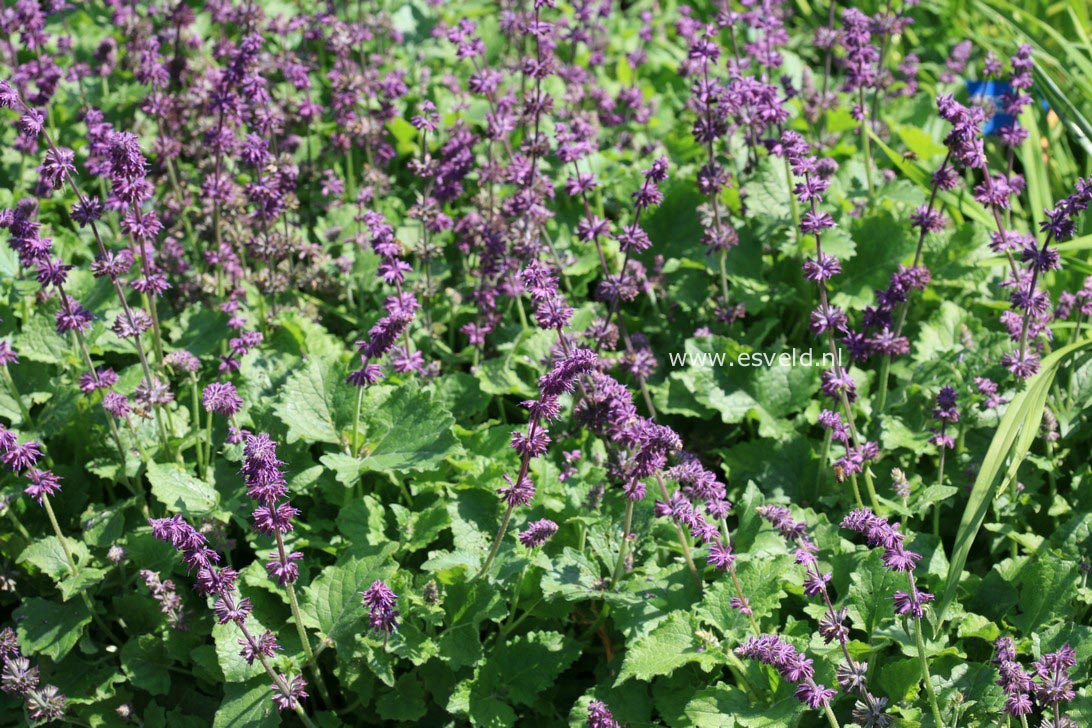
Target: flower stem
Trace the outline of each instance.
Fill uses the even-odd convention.
[[[700,592],[703,588],[703,582],[700,574],[697,569],[693,560],[689,542],[685,533],[677,522],[673,522],[675,527],[683,553],[686,562],[695,580]],[[660,474],[656,472],[655,477],[662,496],[665,502],[670,502],[670,498],[663,480]]]
[[[831,727],[832,728],[839,728],[839,724],[828,702],[824,702],[823,705],[824,712]]]
[[[931,677],[929,670],[921,627],[921,620],[912,616],[911,618],[915,626],[915,640],[921,668],[922,677],[930,703],[931,711],[937,728],[943,728],[943,723]]]
[[[48,496],[42,496],[42,503],[57,538],[61,545],[67,561],[71,575],[76,577],[78,570],[66,540],[61,530],[57,519],[53,510]]]
[[[473,578],[475,580],[481,577],[490,567],[499,549],[501,543],[506,532],[513,513],[515,508],[515,504],[509,503],[506,508],[502,521],[494,538],[492,546],[486,560],[481,568]]]
[[[205,439],[206,443],[206,475],[211,473],[215,478],[213,468],[214,456],[212,444],[213,414],[211,410],[207,413],[207,418],[206,435]]]
[[[867,108],[865,104],[864,87],[859,88],[859,102],[863,115],[860,130],[863,147],[866,179],[868,194],[871,199],[874,195],[874,186],[873,181],[871,148],[869,127],[870,123],[867,113]]]
[[[358,450],[358,429],[364,391],[364,387],[358,387],[355,408],[355,413],[353,421],[351,441],[350,444],[350,455],[356,458]]]
[[[618,556],[610,584],[612,590],[624,568],[624,563],[628,550],[634,506],[634,501],[627,498],[624,520],[624,528]]]

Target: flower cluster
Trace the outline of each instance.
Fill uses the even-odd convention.
[[[301,512],[290,503],[284,474],[280,467],[284,464],[276,457],[277,443],[264,433],[245,436],[242,472],[249,496],[258,502],[258,507],[252,515],[254,529],[261,534],[275,537],[277,550],[269,554],[266,570],[282,587],[294,584],[299,579],[299,568],[297,562],[303,558],[303,552],[286,552],[283,535],[293,530],[292,519]]]
[[[1006,696],[1004,710],[1006,714],[1024,720],[1031,714],[1037,703],[1044,712],[1043,725],[1052,728],[1075,728],[1077,724],[1062,713],[1062,704],[1073,701],[1075,693],[1070,672],[1077,662],[1076,651],[1067,643],[1053,653],[1046,653],[1033,663],[1031,675],[1019,663],[1014,640],[1008,636],[999,638],[994,642],[995,654],[993,661],[999,673],[997,684],[1001,686]]]
[[[838,642],[844,659],[836,668],[837,681],[845,692],[858,694],[860,709],[873,715],[872,725],[886,725],[883,720],[891,720],[884,710],[888,701],[869,692],[867,682],[868,663],[854,660],[850,654],[848,646],[849,629],[846,625],[849,610],[844,607],[836,608],[829,589],[832,573],[821,570],[817,554],[819,549],[809,537],[806,524],[802,521],[796,521],[787,507],[772,505],[764,505],[756,508],[756,512],[773,527],[794,547],[795,562],[804,567],[804,594],[811,597],[820,596],[826,610],[819,622],[819,633],[825,643]]]
[[[870,509],[862,508],[853,511],[843,519],[841,526],[857,533],[864,535],[869,548],[883,548],[882,560],[885,567],[892,571],[905,573],[909,583],[909,592],[897,591],[894,596],[895,613],[902,615],[908,615],[919,620],[924,616],[924,605],[934,600],[934,595],[918,589],[912,573],[922,556],[905,548],[904,535],[899,529],[899,524],[892,525],[884,518],[877,516]]]
[[[586,722],[586,728],[621,728],[621,724],[616,720],[607,705],[603,701],[593,700],[588,705],[588,714]]]
[[[398,597],[382,580],[375,580],[368,589],[361,593],[363,603],[369,610],[369,624],[372,630],[378,634],[383,634],[385,642],[398,627],[399,612],[396,608]]]
[[[743,657],[756,660],[772,667],[786,680],[796,685],[794,696],[810,708],[817,709],[827,706],[837,691],[824,686],[815,682],[813,661],[777,635],[764,634],[756,637],[750,637],[740,646],[735,649],[736,653]]]
[[[21,654],[16,634],[10,627],[5,627],[0,633],[0,689],[5,693],[21,697],[24,701],[27,714],[31,720],[45,722],[61,720],[65,714],[67,699],[56,686],[49,684],[41,685],[38,668],[33,666],[29,658]]]
[[[177,592],[174,582],[170,579],[162,580],[156,572],[143,568],[139,573],[145,584],[160,606],[160,610],[166,617],[167,626],[173,630],[185,631],[186,625],[181,596]]]
[[[929,442],[941,449],[954,449],[955,441],[948,432],[948,426],[959,421],[960,413],[957,400],[957,393],[953,387],[945,385],[939,391],[936,397],[936,405],[932,413],[933,419],[939,423],[941,427],[931,429],[932,435]]]
[[[239,596],[237,586],[238,572],[228,566],[219,567],[220,555],[209,546],[207,538],[185,521],[181,515],[149,520],[153,537],[170,544],[182,554],[183,561],[191,572],[195,572],[195,584],[199,593],[214,600],[213,609],[219,624],[235,623],[244,636],[238,641],[242,648],[239,654],[251,665],[257,658],[274,680],[274,700],[280,710],[298,709],[301,700],[307,696],[302,676],[291,677],[274,673],[268,662],[280,648],[275,635],[269,630],[256,637],[249,630],[247,622],[253,606],[249,598]]]
[[[529,524],[526,529],[519,533],[519,540],[526,548],[531,549],[540,547],[554,535],[558,530],[558,525],[554,522],[548,519],[541,519]]]

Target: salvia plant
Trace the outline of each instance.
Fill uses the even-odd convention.
[[[1092,724],[1092,459],[1092,257],[1092,21],[1080,0],[788,2],[781,0],[418,0],[173,2],[10,0],[0,15],[0,356],[0,725],[152,726],[739,726],[1074,728]]]

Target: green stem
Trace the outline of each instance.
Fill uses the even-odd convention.
[[[634,501],[627,498],[624,520],[624,528],[618,556],[610,584],[611,590],[615,586],[624,568],[624,563],[628,550],[634,506]]]
[[[32,540],[29,533],[15,514],[10,502],[5,509],[10,519],[18,532],[28,543]]]
[[[513,513],[515,508],[514,504],[507,505],[502,521],[494,538],[492,546],[486,560],[481,568],[473,578],[475,580],[481,577],[490,567],[499,549],[501,543],[506,532]]]
[[[61,545],[67,561],[71,575],[76,577],[78,570],[66,540],[61,530],[57,519],[53,510],[48,496],[42,496],[42,504],[47,514],[56,536]]]
[[[928,697],[935,724],[939,728],[943,728],[943,723],[934,688],[931,680],[921,627],[921,620],[917,618],[911,617],[915,627],[915,640],[921,668],[922,676]]]
[[[350,451],[351,456],[356,457],[358,450],[358,428],[362,404],[364,389],[363,387],[358,387],[355,408],[355,413],[353,421]]]
[[[511,622],[516,613],[519,603],[522,587],[527,569],[527,564],[520,571],[513,594],[508,620],[506,621]]]
[[[211,409],[207,414],[206,438],[205,438],[207,451],[206,466],[206,474],[212,474],[215,478],[213,469],[214,455],[212,443],[213,419],[213,414]]]
[[[863,85],[859,90],[859,101],[862,111],[865,115],[861,122],[861,137],[863,145],[866,180],[869,197],[871,199],[874,195],[874,187],[872,173],[872,161],[870,136],[868,127],[870,123],[867,117]]]
[[[195,372],[190,374],[191,390],[191,415],[192,425],[195,431],[200,432],[199,388]],[[200,437],[196,438],[196,445],[198,465],[198,471],[202,479],[206,478],[207,473],[204,453]]]
[[[839,724],[828,702],[824,702],[823,705],[824,712],[831,727],[832,728],[839,728]]]

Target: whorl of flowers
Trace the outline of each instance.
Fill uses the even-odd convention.
[[[369,624],[372,630],[378,634],[383,634],[385,641],[398,627],[397,619],[400,613],[396,608],[398,597],[382,580],[376,580],[361,594],[364,606],[369,608]]]
[[[615,720],[613,714],[604,702],[597,700],[593,700],[588,705],[588,714],[586,722],[586,728],[621,728],[621,724]]]
[[[815,682],[813,661],[803,653],[796,650],[793,646],[776,635],[765,634],[750,637],[740,646],[735,649],[736,653],[743,657],[756,660],[772,667],[786,680],[797,685],[793,695],[802,703],[813,709],[818,709],[827,705],[837,692]]]
[[[554,535],[558,530],[558,525],[554,522],[548,519],[542,519],[537,521],[530,523],[526,529],[519,533],[519,540],[526,548],[530,549],[540,547]]]
[[[256,435],[247,435],[244,440],[243,464],[242,471],[249,495],[260,504],[252,514],[254,530],[264,535],[274,535],[278,549],[270,554],[266,567],[268,574],[282,586],[293,584],[299,579],[299,569],[297,563],[304,555],[300,552],[286,552],[282,536],[293,529],[292,519],[300,513],[288,500],[287,484],[281,467],[283,463],[276,457],[277,443],[264,433]]]
[[[882,548],[882,564],[889,570],[906,574],[909,586],[909,592],[897,591],[894,596],[895,613],[902,615],[908,615],[919,620],[924,616],[924,605],[935,599],[932,594],[917,589],[913,574],[913,570],[921,559],[921,555],[906,549],[904,543],[904,535],[899,529],[899,524],[892,525],[884,518],[877,516],[869,509],[863,508],[852,511],[843,520],[840,526],[865,536],[867,544],[870,548]]]
[[[55,685],[40,685],[39,672],[38,668],[32,664],[29,658],[21,654],[16,634],[10,627],[5,627],[0,633],[0,691],[23,698],[28,715],[32,720],[46,722],[59,720],[64,716],[66,707],[66,698]]]
[[[170,544],[182,554],[183,561],[191,572],[195,572],[195,585],[201,595],[214,598],[213,611],[220,624],[235,623],[245,637],[237,641],[242,647],[239,654],[251,665],[257,658],[274,679],[274,700],[280,710],[298,709],[301,699],[308,695],[303,689],[306,684],[300,675],[292,678],[274,673],[267,662],[280,648],[275,635],[268,630],[258,637],[253,636],[246,625],[253,606],[249,598],[239,597],[237,588],[238,572],[228,566],[219,567],[220,555],[208,546],[207,538],[186,522],[180,514],[169,517],[148,520],[154,538]]]

